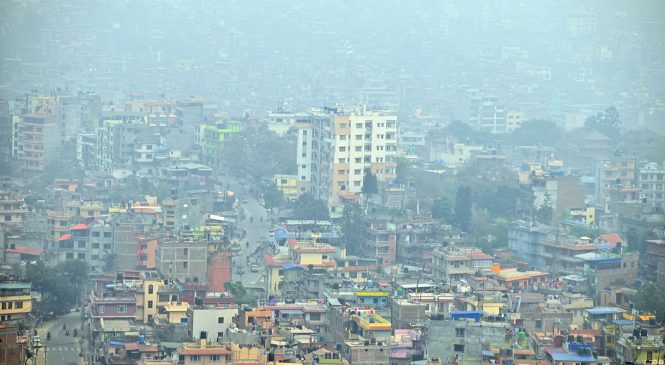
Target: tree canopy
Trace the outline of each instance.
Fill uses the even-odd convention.
[[[635,298],[635,304],[638,309],[652,313],[655,313],[657,320],[661,323],[665,323],[665,299],[665,284],[647,283],[641,287]]]
[[[356,202],[349,202],[344,207],[341,223],[342,237],[345,245],[349,253],[356,255],[360,254],[360,248],[362,245],[362,238],[364,217],[362,207]]]
[[[325,201],[315,198],[310,192],[299,196],[293,205],[294,212],[292,217],[295,219],[322,220],[329,220],[329,213],[327,205]]]
[[[463,231],[468,231],[471,222],[472,214],[472,192],[470,187],[464,186],[460,186],[457,190],[455,202],[454,217],[454,221],[455,225]]]
[[[619,130],[621,123],[619,112],[613,105],[603,112],[599,112],[594,115],[588,117],[585,121],[584,127],[587,129],[592,129],[602,133],[611,138],[618,138],[620,134],[620,130]]]
[[[54,313],[59,314],[68,312],[78,301],[81,295],[88,277],[89,268],[87,263],[79,260],[68,260],[55,267],[46,266],[42,261],[26,264],[26,270],[25,279],[31,282],[33,290],[38,291],[42,295],[41,300],[37,306],[36,312],[41,314]]]
[[[553,121],[536,119],[523,122],[520,127],[515,130],[508,136],[508,140],[515,145],[546,145],[551,146],[557,144],[561,139],[563,135],[563,132]]]
[[[263,183],[260,187],[261,192],[262,192],[265,203],[266,208],[271,209],[269,208],[279,207],[283,204],[283,194],[281,190],[273,183],[275,182],[270,182],[268,183]]]

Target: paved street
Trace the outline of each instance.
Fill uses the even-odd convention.
[[[81,324],[81,314],[78,312],[71,312],[71,313],[61,316],[51,321],[46,322],[37,330],[44,346],[39,352],[37,362],[38,365],[62,365],[83,364],[83,359],[79,357],[80,349],[79,337],[73,337],[73,329],[76,328],[81,332],[80,328]],[[64,322],[71,331],[68,337],[63,329]],[[46,340],[49,330],[51,334],[51,340]]]
[[[241,251],[238,255],[234,256],[234,265],[244,267],[244,274],[236,274],[236,266],[233,270],[233,279],[242,281],[245,286],[250,286],[257,282],[264,274],[262,255],[254,253],[257,247],[259,241],[268,236],[268,231],[270,227],[269,219],[265,208],[262,207],[254,195],[250,194],[247,186],[231,179],[229,183],[230,190],[235,192],[245,212],[245,220],[240,223],[239,228],[246,230],[246,236],[241,242]],[[253,272],[250,270],[251,262],[257,262],[261,265],[259,272]],[[245,247],[245,242],[249,242],[249,247]],[[249,255],[250,261],[246,260]]]

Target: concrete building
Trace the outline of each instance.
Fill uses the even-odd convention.
[[[483,318],[476,321],[468,320],[442,320],[437,318],[429,320],[426,325],[428,329],[426,337],[426,346],[428,356],[444,359],[443,363],[447,363],[457,356],[460,363],[480,363],[482,358],[482,351],[487,349],[484,344],[503,344],[506,340],[506,333],[511,327],[510,322],[500,321],[487,321]]]
[[[348,340],[343,342],[342,351],[343,357],[352,365],[388,365],[390,358],[390,348],[389,343],[383,341],[369,340]]]
[[[197,143],[200,147],[201,153],[200,157],[202,162],[218,169],[222,168],[222,160],[225,146],[233,136],[241,132],[243,128],[241,122],[233,120],[227,121],[216,121],[213,123],[206,123],[198,126],[197,135]]]
[[[637,187],[638,168],[636,158],[632,157],[610,157],[596,160],[595,169],[596,186],[595,193],[595,202],[603,208],[609,198],[610,192],[615,186],[628,187]]]
[[[298,130],[297,159],[299,184],[301,192],[310,191],[316,196],[328,202],[332,212],[342,212],[341,199],[359,195],[362,189],[365,172],[370,172],[375,175],[379,181],[392,181],[395,177],[397,146],[397,118],[394,114],[380,110],[369,110],[364,107],[341,107],[335,108],[312,109],[307,117],[299,120],[296,126]]]
[[[506,113],[506,133],[510,133],[519,128],[525,120],[525,113],[516,111],[510,111]]]
[[[8,191],[0,190],[0,226],[7,225],[22,225],[28,212],[27,205],[22,197],[15,196]]]
[[[661,209],[665,208],[665,163],[661,166],[656,163],[647,163],[639,169],[639,186],[641,189],[647,204],[652,207]]]
[[[221,342],[226,341],[226,331],[233,326],[233,317],[238,316],[238,308],[234,305],[226,306],[193,306],[189,308],[187,313],[188,321],[188,335],[196,340],[203,338],[207,338],[211,341]]]
[[[435,249],[432,254],[433,261],[432,265],[434,277],[438,280],[444,280],[447,282],[456,282],[471,276],[476,276],[479,271],[486,274],[491,272],[494,258],[484,253],[480,249],[469,247],[460,247],[451,245],[440,249]]]
[[[75,259],[84,261],[88,263],[92,271],[105,271],[105,258],[114,253],[113,240],[113,232],[114,228],[111,224],[100,221],[89,225],[82,223],[72,226],[69,231],[58,238],[58,256],[60,262]]]
[[[377,259],[380,265],[384,267],[395,264],[397,248],[397,242],[396,225],[387,219],[373,219],[368,221],[363,234],[364,245],[362,249],[367,257]]]
[[[59,129],[54,116],[49,114],[27,114],[19,116],[14,116],[12,120],[12,146],[13,144],[12,156],[18,160],[22,169],[29,171],[43,171],[46,166],[59,158],[61,142]]]
[[[32,308],[31,285],[30,283],[17,282],[4,282],[0,284],[0,323],[7,321],[19,320],[25,318],[30,313]]]
[[[286,175],[281,174],[273,176],[273,181],[275,185],[282,193],[285,199],[292,200],[297,198],[299,194],[298,189],[298,179],[296,175]]]
[[[498,103],[498,97],[494,96],[488,96],[477,95],[470,98],[469,119],[469,123],[475,130],[486,132],[493,134],[502,134],[506,133],[506,112],[503,107]]]
[[[160,238],[158,242],[156,253],[156,267],[159,272],[169,279],[177,279],[183,282],[206,283],[207,277],[207,256],[208,242],[205,240],[200,240],[176,238]]]

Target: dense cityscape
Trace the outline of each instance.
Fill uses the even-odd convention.
[[[274,364],[423,365],[580,365],[665,364],[665,4],[661,1],[478,1],[333,1],[9,0],[0,3],[0,297],[0,365],[270,365]]]

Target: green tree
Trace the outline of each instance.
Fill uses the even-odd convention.
[[[540,120],[529,120],[522,123],[520,127],[513,131],[508,137],[510,142],[515,145],[546,145],[550,146],[555,145],[560,141],[563,136],[563,131],[554,122],[547,120]]]
[[[372,173],[370,169],[368,168],[364,170],[364,175],[362,189],[362,193],[366,196],[372,196],[378,193],[378,181],[376,175]]]
[[[478,193],[478,197],[475,201],[478,208],[487,210],[493,217],[513,217],[517,211],[517,203],[520,196],[520,192],[519,189],[503,185],[492,187],[486,187]]]
[[[270,209],[281,206],[283,202],[283,194],[281,190],[276,186],[274,182],[268,183],[263,183],[260,188],[264,199],[266,208]]]
[[[463,231],[468,231],[471,222],[472,210],[472,195],[471,188],[464,186],[460,186],[457,190],[455,202],[455,211],[454,209],[455,216],[454,221],[457,227],[459,227]]]
[[[587,129],[592,129],[602,133],[611,138],[615,139],[619,137],[620,133],[619,129],[621,124],[620,116],[618,111],[613,105],[603,112],[599,112],[595,115],[589,116],[585,121],[584,127]]]
[[[661,323],[665,323],[665,299],[665,284],[647,283],[640,288],[635,298],[635,304],[638,309],[652,313],[656,315],[658,321]]]
[[[117,254],[113,253],[110,253],[105,255],[103,260],[104,262],[104,272],[109,273],[111,273],[115,272],[115,267],[117,259]]]
[[[439,197],[433,201],[432,205],[431,210],[432,217],[438,220],[445,221],[450,220],[452,214],[450,201],[444,197]]]
[[[364,224],[364,217],[362,207],[356,202],[349,202],[344,207],[341,223],[342,236],[344,244],[350,254],[359,255],[361,250]]]
[[[551,201],[552,199],[550,194],[546,192],[545,198],[543,202],[536,212],[536,219],[539,223],[546,224],[550,224],[552,220],[554,211],[553,210]]]
[[[224,283],[224,287],[235,299],[238,304],[256,304],[256,300],[246,289],[241,281],[229,281]]]
[[[294,211],[293,218],[296,219],[321,220],[329,220],[329,213],[327,205],[325,201],[315,198],[310,192],[302,195],[294,202],[293,207]]]

